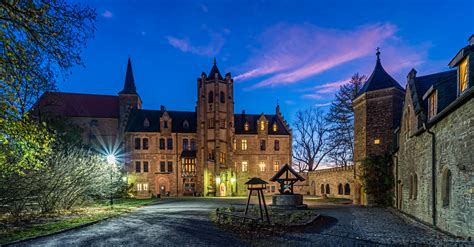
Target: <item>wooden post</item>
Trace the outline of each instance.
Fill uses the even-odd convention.
[[[264,207],[267,220],[268,224],[270,224],[270,221],[268,213],[266,204],[265,199],[263,193],[263,191],[261,190],[263,202]]]
[[[260,188],[257,192],[258,196],[259,205],[260,217],[261,221],[263,221],[263,215],[262,206],[260,192],[264,193],[263,192]]]
[[[249,194],[247,203],[244,215],[247,215],[249,205],[251,196],[253,191],[254,190],[249,190]]]

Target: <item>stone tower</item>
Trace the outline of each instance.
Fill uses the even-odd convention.
[[[124,88],[118,93],[119,97],[119,118],[120,116],[119,123],[119,136],[120,140],[123,140],[123,135],[128,117],[130,113],[130,110],[135,108],[137,109],[141,109],[142,102],[140,97],[136,91],[136,87],[135,85],[131,62],[131,60],[129,57],[128,61],[125,79],[124,84]]]
[[[354,116],[354,160],[356,165],[355,174],[356,180],[354,198],[354,203],[366,205],[370,204],[370,197],[365,194],[357,178],[361,161],[367,157],[373,155],[382,155],[390,153],[393,147],[394,131],[399,124],[403,105],[405,91],[384,69],[380,61],[380,52],[377,48],[377,58],[375,67],[371,75],[359,92],[356,98],[353,102]]]
[[[228,183],[220,183],[219,188],[216,187],[216,181],[224,180],[229,181],[229,174],[231,174],[233,152],[232,143],[235,131],[234,124],[234,111],[233,80],[229,72],[223,78],[216,64],[216,60],[214,58],[214,64],[208,76],[203,72],[197,82],[197,91],[198,95],[197,106],[197,118],[198,157],[198,169],[203,172],[201,175],[204,181],[202,190],[206,196],[215,193],[216,196],[221,196],[230,195],[232,191],[232,186]]]

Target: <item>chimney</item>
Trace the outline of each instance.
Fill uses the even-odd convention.
[[[242,117],[245,117],[245,110],[242,110]]]
[[[474,34],[472,34],[468,40],[468,44],[472,46],[474,45]]]
[[[167,110],[166,109],[164,105],[160,105],[160,109],[162,113],[163,112]]]

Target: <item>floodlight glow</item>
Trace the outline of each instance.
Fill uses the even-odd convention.
[[[219,184],[221,181],[220,177],[217,177],[216,179],[216,183]]]
[[[115,164],[116,160],[115,156],[112,154],[108,154],[106,158],[108,163],[111,164]]]

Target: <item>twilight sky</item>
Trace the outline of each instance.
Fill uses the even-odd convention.
[[[244,109],[249,113],[274,113],[277,99],[286,118],[291,121],[296,110],[314,105],[325,107],[333,98],[335,91],[355,73],[370,75],[375,64],[375,49],[380,46],[382,66],[404,87],[406,82],[406,75],[413,66],[421,75],[448,70],[447,64],[459,49],[467,45],[467,39],[474,31],[474,0],[373,1],[175,1],[147,1],[97,0],[80,2],[97,9],[96,35],[82,54],[86,67],[75,67],[71,76],[59,84],[59,91],[116,95],[123,87],[127,58],[131,57],[135,81],[145,109],[158,109],[161,104],[172,110],[194,110],[196,99],[196,80],[202,72],[209,73],[215,56],[222,75],[229,71],[234,78],[235,102],[235,112],[240,113]]]

